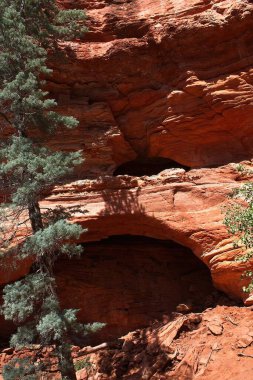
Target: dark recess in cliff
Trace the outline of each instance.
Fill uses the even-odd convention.
[[[92,343],[115,338],[133,329],[146,326],[154,319],[161,319],[166,315],[175,310],[177,305],[181,303],[191,304],[194,310],[201,310],[206,301],[210,300],[214,291],[209,271],[201,261],[194,256],[191,250],[171,241],[165,241],[139,236],[113,236],[99,242],[88,243],[84,244],[84,253],[80,259],[60,259],[56,266],[56,273],[62,306],[68,308],[78,308],[80,320],[84,322],[101,321],[108,325],[100,332],[98,337],[91,337]]]
[[[120,175],[141,176],[145,176],[143,175],[149,176],[158,174],[162,171],[167,169],[176,168],[181,168],[185,170],[189,170],[190,168],[170,159],[161,157],[140,157],[136,159],[125,163],[124,163],[117,168],[114,172],[114,176]]]

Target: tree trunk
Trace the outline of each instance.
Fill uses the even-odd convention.
[[[63,343],[56,348],[56,352],[59,360],[59,368],[62,376],[62,380],[77,380],[75,370],[71,353],[70,345]],[[33,233],[35,233],[43,228],[43,224],[41,212],[40,207],[38,201],[33,201],[28,204],[29,217],[32,227]],[[40,262],[35,264],[42,272],[45,268],[48,272],[50,266],[48,262],[44,263],[41,260]],[[56,289],[53,289],[51,293],[55,295],[56,299],[58,297],[54,294]],[[43,264],[44,264],[44,268],[42,270]]]
[[[40,207],[38,201],[33,201],[28,204],[29,217],[31,224],[33,232],[34,233],[35,233],[41,229],[43,228],[43,224]]]
[[[66,344],[63,343],[57,347],[56,351],[58,355],[59,361],[59,368],[61,373],[62,379],[63,380],[77,380],[73,360],[71,354],[71,350],[70,345]]]

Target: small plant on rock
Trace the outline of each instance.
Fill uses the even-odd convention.
[[[239,189],[233,192],[232,198],[235,199],[233,203],[227,208],[225,217],[224,222],[227,227],[229,232],[234,235],[238,237],[237,241],[234,243],[235,247],[239,247],[245,252],[237,256],[235,260],[244,263],[248,263],[252,267],[253,250],[251,250],[253,247],[253,183],[246,183]],[[253,270],[246,270],[242,277],[248,279],[248,285],[243,287],[244,292],[249,292],[253,291]],[[238,201],[240,202],[236,202],[236,198]]]

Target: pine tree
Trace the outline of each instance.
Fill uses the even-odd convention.
[[[32,257],[34,262],[31,272],[20,280],[5,286],[3,293],[4,300],[2,309],[5,319],[14,321],[18,325],[17,332],[11,337],[11,345],[15,347],[27,346],[35,342],[43,345],[54,345],[63,380],[76,380],[70,349],[72,338],[75,334],[84,335],[99,328],[100,324],[83,325],[77,322],[76,310],[62,310],[59,303],[53,269],[54,263],[61,254],[72,256],[81,253],[81,247],[67,242],[77,240],[83,231],[79,225],[69,223],[70,210],[65,210],[60,207],[42,212],[39,202],[45,192],[49,190],[53,185],[66,178],[82,160],[80,152],[67,153],[55,152],[40,144],[40,132],[53,133],[58,128],[75,128],[79,122],[74,118],[61,115],[54,110],[56,103],[44,89],[46,83],[43,79],[52,73],[47,64],[48,55],[57,52],[58,41],[81,37],[85,31],[85,14],[78,10],[59,10],[55,0],[1,0],[0,5],[0,115],[2,119],[2,136],[10,136],[2,140],[0,148],[0,180],[8,201],[1,207],[7,221],[15,217],[16,226],[24,222],[24,214],[31,226],[31,232],[15,252],[17,260]],[[15,362],[12,374],[9,366],[4,375],[6,379],[13,378],[36,378],[36,374],[31,373],[31,367],[25,364]],[[14,230],[7,238],[3,233],[2,248],[6,256],[15,234]]]

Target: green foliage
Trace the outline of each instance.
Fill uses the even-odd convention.
[[[13,336],[10,344],[15,347],[27,346],[35,342],[42,342],[45,344],[60,343],[66,334],[77,334],[81,337],[94,332],[103,327],[104,323],[94,323],[84,325],[78,322],[76,314],[78,310],[70,309],[61,310],[59,304],[57,296],[54,291],[55,287],[55,282],[54,278],[42,273],[33,273],[20,280],[5,286],[3,293],[4,302],[3,307],[5,319],[14,321],[17,324],[21,325]]]
[[[239,165],[235,165],[237,166],[235,167],[238,172],[244,173],[245,171],[245,167],[241,164],[237,164]]]
[[[234,203],[227,209],[224,221],[225,224],[228,228],[229,232],[235,235],[239,235],[241,243],[247,248],[253,247],[253,183],[248,183],[250,184],[245,184],[242,188],[236,191],[233,196],[236,199],[240,199],[245,203]]]
[[[251,278],[251,282],[247,285],[249,286],[243,286],[243,291],[246,293],[251,293],[253,290],[253,284],[252,275]]]
[[[41,364],[34,364],[31,359],[27,358],[19,359],[18,357],[17,359],[13,359],[7,364],[3,367],[3,378],[6,380],[39,380],[40,376],[39,377],[39,372],[41,368]]]
[[[39,261],[43,256],[47,255],[49,256],[57,252],[56,257],[62,253],[66,254],[67,253],[80,254],[82,251],[82,247],[73,244],[65,243],[66,241],[71,240],[77,240],[83,231],[80,225],[75,224],[71,224],[64,220],[57,220],[54,224],[50,225],[42,230],[38,231],[26,239],[26,240],[20,252],[23,258],[28,255],[34,255]],[[50,261],[53,263],[52,260],[56,260],[52,258]]]
[[[238,199],[237,203],[236,201],[227,208],[225,216],[224,222],[227,227],[229,232],[234,235],[237,236],[238,240],[235,244],[235,248],[240,248],[246,252],[239,255],[235,260],[244,263],[248,263],[253,257],[253,251],[249,250],[253,247],[253,183],[247,183],[240,188],[233,192],[233,198]],[[253,275],[252,271],[246,271],[243,276],[244,277],[249,278],[249,282],[248,286],[244,286],[243,289],[246,292],[251,292],[253,289]]]
[[[8,189],[11,193],[12,202],[17,206],[27,205],[31,200],[38,199],[42,192],[46,190],[51,186],[73,172],[73,167],[80,164],[82,160],[79,152],[68,153],[60,152],[52,152],[48,149],[34,144],[30,139],[20,136],[18,137],[14,136],[8,144],[4,143],[0,149],[0,173],[0,179],[4,185],[5,189]]]
[[[6,285],[3,291],[3,307],[4,315],[6,320],[13,320],[17,324],[25,321],[36,312],[37,305],[40,305],[41,301],[47,293],[48,289],[47,281],[47,277],[41,273],[37,273],[28,275],[23,279],[10,284]]]
[[[49,209],[43,214],[40,208],[39,201],[52,186],[67,178],[82,161],[80,152],[68,153],[52,151],[39,143],[42,130],[44,134],[63,127],[72,128],[78,126],[78,121],[73,117],[61,115],[53,110],[57,104],[43,88],[51,71],[48,67],[48,51],[52,56],[58,52],[57,43],[63,39],[81,38],[86,29],[84,25],[85,15],[81,10],[59,10],[55,0],[0,0],[0,115],[5,121],[4,127],[8,126],[7,135],[12,131],[12,135],[0,143],[0,181],[2,189],[7,193],[8,203],[1,206],[0,215],[8,225],[11,218],[14,229],[8,236],[1,227],[2,239],[2,248],[7,255],[9,246],[16,239],[16,231],[22,224],[29,222],[32,230],[18,250],[17,259],[31,258],[34,262],[31,273],[20,280],[5,286],[3,293],[3,303],[2,312],[6,320],[11,320],[18,325],[17,332],[11,337],[11,345],[18,348],[36,343],[43,345],[54,345],[63,378],[76,379],[71,355],[70,346],[73,335],[83,336],[100,328],[102,324],[83,325],[77,321],[77,310],[61,309],[56,292],[57,288],[53,271],[54,264],[59,255],[63,254],[69,257],[80,254],[82,250],[81,246],[70,243],[77,240],[84,231],[79,225],[69,223],[67,219],[71,216],[71,210],[65,210],[60,207]],[[37,379],[33,372],[37,369],[28,361],[14,361],[4,369],[4,380],[20,379],[33,380]],[[8,253],[14,253],[11,248]]]
[[[90,360],[90,358],[86,358],[88,359],[79,360],[75,362],[74,367],[75,365],[75,370],[78,371],[84,368],[89,371],[90,370],[93,368],[93,364]]]
[[[56,50],[58,39],[70,39],[82,36],[86,30],[84,25],[85,15],[83,11],[77,10],[60,10],[57,6],[55,0],[1,0],[0,5],[0,98],[1,114],[22,134],[32,127],[39,127],[51,131],[60,125],[75,127],[78,122],[72,117],[63,116],[51,110],[56,106],[55,100],[45,97],[49,94],[41,89],[44,83],[40,74],[47,75],[52,72],[47,65],[47,49],[51,47],[51,55]]]
[[[235,258],[235,261],[245,263],[249,261],[253,256],[253,252],[251,251],[247,252],[246,253],[239,256]]]
[[[241,164],[237,164],[235,167],[236,170],[240,173],[245,176],[248,175],[252,175],[253,171],[250,169],[249,169],[243,165]]]

